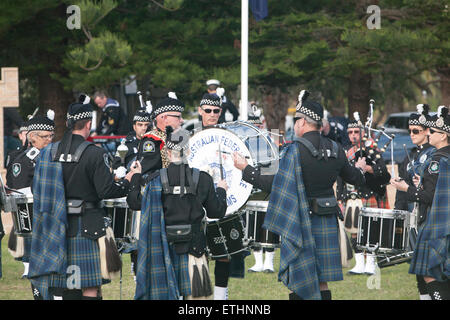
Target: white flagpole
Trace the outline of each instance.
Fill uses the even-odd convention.
[[[240,112],[240,117],[243,122],[248,120],[248,63],[248,30],[249,8],[249,0],[242,0],[241,13],[241,89]]]

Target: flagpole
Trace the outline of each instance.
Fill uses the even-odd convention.
[[[241,11],[241,90],[240,113],[240,117],[242,121],[248,121],[248,110],[247,112],[248,105],[248,30],[249,8],[249,0],[242,0]]]

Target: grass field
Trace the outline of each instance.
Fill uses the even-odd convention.
[[[344,268],[344,281],[328,283],[334,300],[418,300],[415,276],[408,273],[408,263],[381,269],[378,286],[375,278],[364,275],[356,276],[350,276],[346,274],[349,268]],[[255,273],[246,273],[244,279],[231,278],[229,282],[229,300],[287,300],[289,291],[282,283],[277,281],[277,275],[279,263],[279,250],[277,250],[274,265],[277,271],[273,274]],[[0,280],[0,300],[33,300],[29,281],[21,278],[23,267],[22,263],[14,260],[7,250],[8,235],[3,238],[1,246],[2,250],[2,266],[3,276]],[[123,254],[123,265],[122,286],[119,279],[115,279],[109,284],[102,287],[104,300],[133,300],[135,285],[130,269],[130,254]],[[245,258],[246,270],[254,264],[253,254]],[[214,276],[214,260],[210,264],[212,279]],[[120,288],[122,287],[122,296]]]

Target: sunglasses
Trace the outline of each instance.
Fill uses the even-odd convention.
[[[212,113],[217,114],[222,110],[220,109],[203,109],[202,107],[202,110],[209,114],[209,113],[214,112]]]
[[[422,129],[408,129],[409,134],[413,133],[414,134],[416,135],[423,131]]]
[[[442,132],[435,130],[431,128],[429,130],[431,134],[435,133],[439,133],[443,134],[445,132]]]
[[[359,134],[360,132],[360,130],[350,130],[346,132],[348,132],[348,134]]]

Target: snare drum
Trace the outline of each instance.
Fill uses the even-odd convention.
[[[262,227],[265,217],[267,210],[268,205],[268,201],[248,201],[245,208],[246,219],[245,238],[249,240],[251,247],[258,248],[276,248],[280,246],[280,237],[277,235],[263,228]]]
[[[31,236],[32,229],[33,209],[33,194],[10,194],[6,196],[11,204],[14,230],[17,235],[22,236]]]
[[[243,251],[247,249],[248,244],[244,239],[245,231],[243,219],[240,213],[230,215],[218,220],[209,220],[206,227],[207,247],[210,257],[214,259],[219,258],[230,257],[235,254]]]
[[[137,233],[139,229],[139,216],[138,212],[130,209],[129,208],[125,197],[121,198],[113,199],[107,199],[103,200],[103,203],[111,220],[111,226],[114,232],[115,240],[126,240],[135,241],[138,237]]]
[[[358,223],[357,246],[361,249],[365,249],[371,251],[378,251],[382,253],[392,253],[403,252],[409,247],[409,211],[363,207],[358,218]]]

